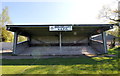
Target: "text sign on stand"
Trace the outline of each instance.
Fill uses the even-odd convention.
[[[49,26],[49,31],[72,31],[72,26]]]

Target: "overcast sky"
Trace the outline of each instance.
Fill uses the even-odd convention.
[[[102,23],[106,23],[101,21],[97,18],[99,12],[103,5],[109,5],[114,6],[115,0],[16,0],[2,0],[2,8],[5,8],[3,7],[8,6],[9,10],[9,15],[13,24],[33,24],[50,23],[54,24],[52,23],[72,24],[70,23],[74,24],[78,23],[79,24],[91,24]]]

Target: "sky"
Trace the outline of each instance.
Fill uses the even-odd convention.
[[[115,0],[2,0],[2,9],[6,7],[6,5],[9,9],[9,15],[13,24],[94,24],[105,23],[97,18],[98,15],[100,10],[102,9],[103,5],[109,5],[115,3]]]

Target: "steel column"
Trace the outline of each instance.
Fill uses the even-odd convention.
[[[108,53],[107,49],[107,45],[106,36],[106,32],[102,32],[102,36],[104,49],[104,53]]]
[[[90,38],[92,37],[88,37],[88,46],[90,46],[91,42]]]
[[[30,36],[28,37],[27,38],[29,48],[31,45],[31,36]]]
[[[13,54],[16,54],[16,50],[18,37],[18,33],[16,32],[14,32],[14,36],[13,49]]]
[[[61,32],[59,32],[59,42],[60,52],[61,50],[62,45],[61,42]]]

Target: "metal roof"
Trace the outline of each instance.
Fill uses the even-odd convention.
[[[48,24],[46,25],[5,25],[7,26],[7,30],[14,32],[18,32],[20,35],[29,36],[49,36],[58,35],[59,33],[59,31],[49,31],[49,26],[73,26],[73,30],[71,31],[62,31],[62,35],[65,36],[70,36],[68,35],[73,36],[74,36],[74,32],[76,32],[76,36],[90,36],[98,34],[102,32],[103,31],[109,30],[109,29],[113,27],[114,24]]]

